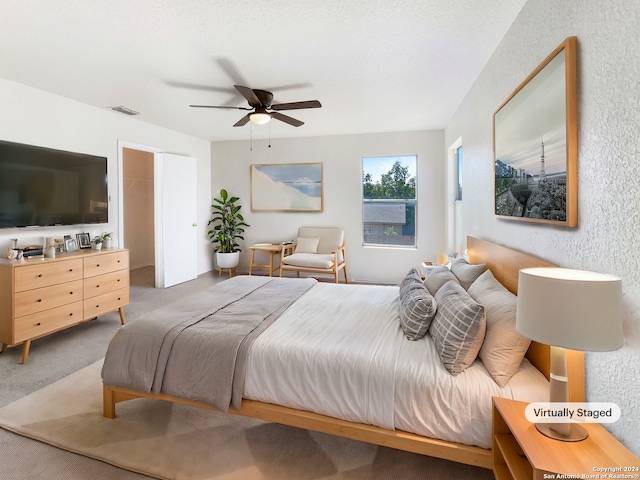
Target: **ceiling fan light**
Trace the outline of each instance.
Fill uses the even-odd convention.
[[[260,125],[265,124],[269,122],[272,116],[268,113],[263,111],[258,111],[260,112],[256,112],[249,115],[250,120],[256,124]]]

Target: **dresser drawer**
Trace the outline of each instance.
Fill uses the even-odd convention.
[[[120,251],[122,252],[117,252],[93,256],[84,259],[84,278],[93,277],[99,275],[125,269],[129,270],[129,257],[127,251]]]
[[[83,279],[83,259],[75,259],[56,262],[39,261],[39,264],[21,266],[15,268],[15,277],[14,292],[20,292],[37,288]]]
[[[14,308],[16,318],[52,308],[82,300],[83,298],[83,280],[76,281],[20,292],[15,294],[15,301]]]
[[[85,279],[84,282],[84,299],[90,298],[122,288],[129,287],[129,270],[121,270],[118,271]]]
[[[33,314],[17,318],[15,320],[14,336],[13,343],[18,343],[27,339],[33,338],[79,323],[83,321],[83,302],[79,301]]]
[[[86,319],[99,316],[117,309],[129,303],[129,287],[121,289],[96,296],[92,298],[84,300],[84,318]]]

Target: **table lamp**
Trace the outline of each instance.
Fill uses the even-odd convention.
[[[568,402],[568,383],[566,368],[565,348],[584,351],[613,351],[623,346],[621,280],[616,276],[585,271],[560,268],[527,268],[519,271],[516,323],[516,329],[524,336],[537,342],[550,345],[550,402]],[[585,429],[574,423],[536,423],[537,429],[546,436],[565,441],[577,441],[585,439],[588,435]]]

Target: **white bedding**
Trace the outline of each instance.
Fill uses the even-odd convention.
[[[442,365],[429,335],[418,341],[408,341],[400,329],[398,306],[398,288],[391,286],[342,285],[319,283],[285,311],[278,320],[256,339],[249,352],[244,393],[245,398],[311,411],[350,421],[375,425],[389,429],[398,429],[430,437],[491,449],[491,396],[500,396],[528,401],[546,401],[548,397],[548,383],[544,376],[525,360],[517,373],[503,389],[495,383],[479,360],[459,375],[451,376]]]

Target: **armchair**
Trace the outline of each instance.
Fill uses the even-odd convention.
[[[340,228],[328,227],[300,227],[294,249],[292,254],[287,255],[284,248],[281,257],[280,277],[284,271],[296,271],[298,278],[301,272],[328,274],[333,274],[337,284],[338,282],[338,272],[343,269],[345,283],[348,283],[346,264],[346,254],[344,244],[344,230]]]

